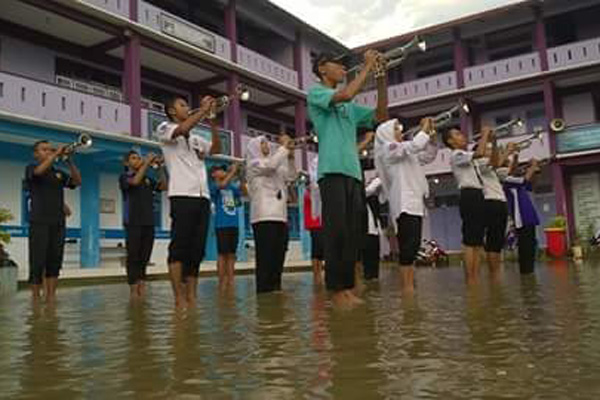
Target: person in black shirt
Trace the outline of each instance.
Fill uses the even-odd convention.
[[[32,292],[34,300],[39,300],[43,283],[46,300],[51,303],[55,298],[57,282],[63,259],[65,234],[65,217],[64,188],[73,189],[81,185],[81,175],[69,156],[66,161],[69,168],[69,173],[55,168],[54,163],[59,157],[68,156],[66,145],[55,149],[46,141],[37,141],[33,149],[36,162],[26,167],[26,183],[30,193],[29,234],[29,262],[30,266],[29,281],[32,286]]]
[[[147,174],[149,168],[154,165],[158,166],[159,160],[155,154],[149,153],[144,160],[136,151],[130,151],[123,157],[126,170],[120,177],[119,181],[124,203],[123,212],[126,235],[127,261],[127,274],[131,299],[142,298],[145,289],[144,282],[146,274],[146,267],[151,256],[154,240],[154,192],[166,190],[166,181],[162,167],[160,173],[161,177],[158,183]]]

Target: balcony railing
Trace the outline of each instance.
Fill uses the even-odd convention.
[[[469,87],[494,83],[513,79],[541,72],[540,62],[538,53],[532,53],[481,65],[471,67],[464,69],[464,76],[465,86]]]
[[[109,12],[119,15],[128,19],[129,15],[129,0],[82,0],[85,2]]]
[[[157,31],[184,41],[196,46],[201,49],[212,53],[227,60],[231,60],[231,49],[229,40],[205,29],[195,25],[187,21],[150,4],[141,0],[139,3],[138,18],[140,23]]]
[[[588,64],[592,64],[600,62],[600,38],[590,39],[592,40],[581,41],[548,49],[548,62],[550,70],[555,70]]]
[[[0,73],[0,109],[9,112],[34,117],[44,120],[60,122],[84,126],[92,129],[101,130],[114,133],[129,134],[130,130],[130,109],[127,104],[38,81],[25,78],[12,74]]]
[[[278,63],[260,54],[242,46],[238,45],[237,50],[238,63],[243,66],[257,73],[266,75],[278,81],[294,87],[298,87],[298,76],[297,72]]]
[[[430,77],[395,85],[388,88],[388,98],[389,104],[396,105],[409,103],[415,100],[437,95],[444,93],[453,91],[457,89],[456,72],[449,72]],[[357,96],[357,102],[364,105],[375,106],[377,99],[376,91],[370,91]]]

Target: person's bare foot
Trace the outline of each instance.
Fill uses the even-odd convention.
[[[364,300],[363,300],[356,295],[355,290],[348,290],[346,295],[347,295],[349,302],[351,302],[352,305],[361,305],[365,303]]]
[[[347,294],[347,290],[341,290],[343,291],[339,291],[332,293],[331,298],[334,308],[339,309],[346,310],[352,308],[352,303]]]

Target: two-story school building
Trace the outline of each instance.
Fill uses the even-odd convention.
[[[117,178],[123,169],[122,156],[132,148],[143,152],[160,151],[153,135],[155,127],[165,119],[161,103],[166,95],[177,93],[186,97],[196,107],[202,94],[219,95],[233,93],[241,84],[251,92],[247,102],[234,100],[220,120],[225,155],[243,157],[246,143],[253,135],[266,134],[274,140],[282,132],[303,136],[307,130],[306,89],[316,81],[311,72],[311,53],[324,51],[347,52],[347,48],[267,1],[206,0],[201,2],[181,0],[7,0],[2,2],[0,23],[0,207],[9,209],[14,218],[5,227],[13,235],[8,250],[21,267],[21,276],[27,276],[27,249],[28,215],[27,198],[23,182],[25,166],[33,161],[32,144],[43,138],[55,144],[74,142],[82,131],[92,136],[93,146],[74,157],[84,176],[81,188],[66,193],[66,202],[73,212],[67,221],[68,232],[64,268],[99,268],[120,263],[124,255],[123,206]],[[165,194],[156,199],[157,238],[151,262],[165,263],[170,224],[167,198]],[[288,257],[301,258],[301,210],[296,201],[289,204],[292,243]],[[215,239],[210,235],[206,259],[216,259]],[[307,152],[298,150],[296,160],[299,169],[306,165]],[[251,240],[247,218],[241,217],[241,223]],[[246,259],[248,255],[243,242],[240,246],[240,258]],[[197,134],[209,135],[208,128],[198,127]]]
[[[536,182],[533,196],[543,221],[537,236],[543,241],[542,225],[558,214],[567,216],[571,239],[577,234],[585,237],[600,226],[600,28],[597,22],[600,17],[600,1],[594,0],[526,0],[367,45],[354,51],[361,52],[369,46],[385,51],[406,43],[416,35],[427,41],[428,51],[412,53],[401,66],[390,73],[389,97],[392,115],[409,125],[416,124],[424,115],[434,115],[450,108],[460,100],[469,103],[471,113],[455,119],[454,125],[473,134],[483,125],[496,126],[517,118],[524,122],[523,127],[515,127],[505,141],[520,141],[538,129],[543,131],[542,138],[520,154],[522,159],[553,159]],[[460,250],[460,219],[458,211],[458,189],[451,174],[447,149],[440,152],[436,161],[427,167],[432,193],[426,231],[447,249]],[[361,93],[359,101],[364,104],[375,104],[373,89]]]

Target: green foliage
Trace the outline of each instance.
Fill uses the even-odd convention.
[[[559,229],[566,230],[567,222],[566,218],[565,217],[561,215],[557,215],[551,220],[547,226],[547,228],[554,229]]]

